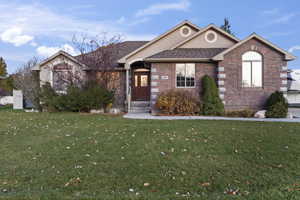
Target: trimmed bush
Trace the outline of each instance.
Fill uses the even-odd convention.
[[[288,105],[287,101],[284,96],[282,92],[277,91],[273,93],[272,93],[268,99],[267,98],[266,107],[266,117],[269,118],[286,118],[286,117],[288,113]]]
[[[159,95],[156,104],[156,108],[165,114],[174,115],[178,114],[183,115],[191,115],[199,112],[199,107],[197,99],[192,93],[188,91],[178,90],[171,90],[164,92]]]
[[[202,85],[203,89],[201,94],[199,95],[202,96],[202,102],[201,106],[202,114],[205,115],[214,115],[219,116],[224,114],[224,105],[222,101],[219,96],[219,91],[217,87],[214,79],[207,75],[205,75],[202,80]]]

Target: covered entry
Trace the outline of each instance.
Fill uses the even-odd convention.
[[[149,101],[150,99],[150,70],[145,68],[135,68],[137,69],[132,69],[132,78],[131,82],[132,92],[132,100],[135,101]]]

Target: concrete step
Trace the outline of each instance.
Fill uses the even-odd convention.
[[[149,113],[150,111],[150,107],[131,107],[129,113]]]
[[[149,107],[150,105],[150,101],[132,101],[131,103],[131,107]]]

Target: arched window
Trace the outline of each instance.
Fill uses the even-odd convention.
[[[242,86],[245,87],[262,87],[262,55],[254,51],[248,51],[242,55]]]

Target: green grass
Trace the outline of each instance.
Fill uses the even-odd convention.
[[[171,121],[127,120],[120,117],[67,113],[50,114],[46,113],[29,113],[0,111],[0,199],[52,199],[117,199],[165,199],[206,199],[213,200],[244,199],[255,200],[264,199],[281,200],[286,199],[293,200],[300,199],[300,125],[296,123],[274,123],[252,122],[222,121]],[[229,189],[240,190],[236,195],[224,194]],[[143,183],[150,183],[146,188]]]

